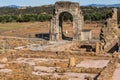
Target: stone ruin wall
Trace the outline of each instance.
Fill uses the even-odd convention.
[[[119,58],[117,57],[115,57],[112,59],[111,60],[108,64],[100,74],[97,79],[98,80],[112,80],[112,77],[115,70],[118,62],[119,60]]]
[[[117,30],[118,25],[117,22],[117,9],[115,8],[113,9],[112,18],[108,18],[101,29],[100,38],[101,50],[104,51],[109,51],[110,48],[114,46],[117,42],[118,41]]]
[[[46,80],[58,80],[58,78],[51,76],[39,76],[41,77],[37,76],[31,75],[31,71],[33,70],[33,67],[28,65],[29,64],[22,63],[20,64],[10,63],[6,65],[9,65],[5,67],[12,69],[15,73],[14,73],[9,76],[9,74],[6,74],[6,75],[2,73],[0,73],[1,74],[0,76],[1,78],[0,79],[3,80],[5,79],[1,79],[2,77],[6,77],[4,78],[7,80],[10,78],[11,75],[11,79],[16,79],[20,80],[23,79],[23,75],[27,80],[35,80],[33,79],[39,80],[37,79],[43,80],[41,79],[46,78]],[[62,68],[56,69],[57,74],[58,73],[71,72],[75,73],[73,72],[82,73],[92,73],[97,74],[99,73],[104,69],[100,68],[86,68],[82,67],[78,68],[74,67],[68,67],[69,63],[59,62],[50,64],[48,63],[36,63],[38,62],[34,63],[38,66],[57,66]],[[60,55],[58,52],[58,56],[56,53],[56,55],[52,53],[49,52],[49,54],[52,54],[47,56],[44,54],[48,53],[48,52],[44,53],[46,52],[37,52],[37,53],[30,51],[31,52],[25,51],[27,52],[23,51],[21,51],[17,53],[12,52],[7,54],[7,59],[10,61],[16,60],[17,58],[21,57],[25,58],[23,57],[28,58],[35,58],[35,56],[38,58],[43,57],[43,54],[46,59],[47,57],[48,56],[48,58],[53,58],[52,55],[53,54],[54,55],[54,59],[59,58],[64,59],[68,58],[68,55],[65,56],[64,54],[65,57],[64,58],[62,52]],[[80,56],[76,56],[75,59],[75,63],[77,63],[81,61],[83,60],[81,59],[80,61],[80,58],[76,58]],[[60,80],[68,80],[67,78],[63,77],[61,77]],[[90,76],[91,80],[93,79]],[[2,54],[2,55],[6,56],[3,54]],[[74,54],[70,55],[73,56],[73,55]],[[25,69],[25,73],[24,71]],[[27,74],[26,72],[27,70]],[[19,79],[18,77],[19,75]],[[23,54],[24,53],[26,54]],[[101,57],[100,58],[101,60]],[[22,73],[24,74],[21,74]]]
[[[78,8],[79,10],[79,3],[71,2],[64,2],[60,1],[62,2],[56,2],[55,4],[55,8],[58,9],[66,9],[64,8],[69,9],[73,9]]]
[[[50,40],[53,41],[63,40],[62,39],[62,32],[63,34],[62,29],[62,20],[60,18],[62,15],[62,13],[66,12],[70,13],[73,17],[73,40],[78,40],[76,39],[81,40],[81,35],[82,27],[84,23],[84,21],[81,10],[80,11],[79,3],[70,2],[66,1],[68,2],[64,2],[60,1],[61,2],[56,2],[55,4],[55,8],[53,12],[53,16],[51,22],[50,36]]]
[[[5,49],[10,50],[8,49],[13,49],[17,47],[25,46],[28,47],[26,46],[32,44],[36,44],[45,45],[50,43],[46,41],[42,41],[38,40],[39,41],[35,40],[36,41],[33,40],[20,38],[1,38],[0,43],[0,52],[1,54],[1,50]]]

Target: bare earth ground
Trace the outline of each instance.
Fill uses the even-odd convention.
[[[43,33],[48,33],[49,31],[49,22],[35,22],[31,23],[33,22],[30,22],[26,23],[13,23],[1,24],[1,26],[3,29],[5,25],[4,33],[1,29],[0,33],[1,31],[1,35],[11,36],[22,37],[26,37],[30,36],[31,37],[35,37],[36,34]],[[11,28],[12,29],[7,29],[6,25],[7,26],[9,27],[9,25],[12,25],[16,26],[16,28],[11,26],[10,26]]]
[[[0,33],[1,31],[0,35],[12,36],[23,37],[36,37],[36,34],[47,33],[48,35],[50,27],[50,22],[29,22],[27,23],[8,23],[4,24],[0,23]],[[91,29],[92,31],[92,37],[95,38],[99,38],[99,35],[102,24],[97,24],[93,23],[95,24],[85,24],[83,28],[84,29]],[[72,37],[73,36],[73,32],[72,28],[73,30],[72,23],[70,22],[64,22],[63,25],[63,32],[66,36],[70,37],[70,36]]]
[[[50,22],[29,22],[27,23],[0,23],[0,35],[12,36],[23,37],[36,37],[37,34],[44,34],[42,33],[47,34],[49,34],[50,24]],[[100,24],[94,23],[90,23],[92,24],[85,24],[83,28],[84,29],[91,29],[92,31],[92,37],[95,38],[99,38],[100,30],[102,26],[102,24],[98,23]],[[63,32],[66,36],[71,37],[73,36],[73,32],[72,28],[73,29],[72,25],[74,25],[70,22],[64,22],[63,25]],[[120,37],[120,28],[118,28],[118,33]]]

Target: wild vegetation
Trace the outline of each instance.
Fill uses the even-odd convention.
[[[17,8],[13,8],[1,7],[0,10],[0,22],[23,22],[38,21],[49,21],[52,17],[54,6],[55,5],[49,5],[47,6],[33,7]],[[111,16],[111,14],[112,8],[104,7],[92,7],[88,6],[90,7],[81,7],[84,17],[85,21],[103,21],[107,18]],[[72,16],[70,14],[66,13],[63,16],[65,17],[63,18],[65,21],[70,20],[72,21]],[[120,8],[118,8],[118,21],[120,21]]]

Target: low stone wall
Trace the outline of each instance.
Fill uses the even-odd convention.
[[[6,68],[10,69],[13,71],[10,73],[5,73],[7,74],[0,72],[0,80],[11,80],[9,79],[14,80],[26,80],[24,79],[29,80],[33,79],[29,77],[32,75],[31,73],[33,69],[33,67],[32,67],[27,64],[22,63],[22,64],[8,63],[6,66]]]
[[[86,52],[86,53],[80,53],[80,52],[69,52],[69,51],[55,51],[55,52],[52,52],[52,51],[30,51],[28,50],[28,51],[17,51],[16,53],[18,52],[18,53],[24,53],[24,54],[21,54],[18,56],[25,57],[26,56],[26,57],[29,56],[29,57],[32,57],[32,55],[35,55],[34,58],[40,57],[40,54],[42,54],[42,55],[46,55],[47,58],[47,55],[53,55],[57,57],[63,56],[62,57],[65,57],[68,58],[71,55],[71,56],[83,56],[83,57],[86,56],[86,57],[97,57],[101,59],[102,58],[102,59],[104,58],[104,59],[112,59],[112,55],[107,54],[106,56],[105,54],[96,54],[96,53],[92,53],[92,52],[90,52],[88,53]],[[39,54],[37,55],[37,54]],[[46,55],[46,54],[48,54]],[[26,54],[27,53],[27,54]]]
[[[114,57],[108,64],[100,74],[97,79],[98,80],[112,80],[112,77],[115,70],[118,62],[119,60],[119,58],[118,57]]]
[[[44,51],[54,51],[52,52],[59,51],[67,51],[68,50],[69,52],[70,47],[76,44],[71,42],[65,42],[67,43],[63,42],[65,43],[61,43],[57,45],[53,45],[45,49],[47,50]],[[56,44],[57,44],[57,43],[56,42]]]
[[[13,71],[10,73],[6,73],[0,72],[0,80],[69,80],[65,77],[63,77],[57,78],[51,75],[46,75],[40,76],[32,75],[33,67],[27,64],[23,63],[19,64],[15,63],[10,63],[6,65],[6,68],[10,69]]]
[[[81,67],[79,68],[73,67],[69,68],[60,68],[56,69],[57,74],[58,73],[71,72],[84,73],[90,73],[97,74],[99,73],[104,69],[100,68],[87,68]]]
[[[29,44],[40,44],[41,45],[48,44],[48,41],[45,41],[35,40],[24,38],[26,39],[22,38],[4,38],[6,39],[1,39],[0,42],[0,48],[3,49],[1,48],[9,49],[13,49],[17,47],[24,46],[25,46]]]
[[[2,54],[0,54],[0,57],[1,59],[5,57],[6,59],[7,57],[8,61],[12,61],[17,59],[18,58],[22,57],[23,58],[43,58],[52,59],[50,58],[54,59],[58,59],[56,58],[61,59],[69,59],[71,57],[75,57],[76,61],[75,59],[76,63],[77,64],[84,60],[89,60],[89,59],[92,60],[107,60],[112,59],[112,56],[101,56],[103,55],[99,56],[89,56],[91,55],[82,56],[78,54],[66,52],[42,52],[38,51],[40,52],[36,51],[38,52],[34,51],[10,51]],[[67,66],[66,63],[65,65]],[[61,62],[60,64],[62,64]],[[45,65],[47,65],[46,63]],[[57,63],[56,65],[58,65]],[[84,59],[83,58],[84,56]]]

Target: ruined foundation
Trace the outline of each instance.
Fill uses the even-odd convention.
[[[1,37],[0,40],[0,80],[116,80],[116,74],[120,72],[117,71],[120,70],[120,54],[114,51],[110,55],[109,51],[116,49],[116,45],[117,43],[118,37],[116,33],[117,21],[117,9],[113,9],[113,13],[112,18],[107,19],[105,24],[104,25],[101,30],[100,39],[100,41],[94,42],[90,42],[91,39],[91,31],[88,30],[87,34],[90,33],[90,36],[87,35],[87,37],[90,37],[90,40],[84,41],[83,41],[82,37],[86,37],[85,36],[81,34],[85,34],[82,31],[82,27],[84,26],[84,22],[81,9],[80,8],[78,3],[72,2],[61,2],[61,1],[55,3],[55,8],[52,20],[51,19],[50,37],[50,41],[42,40],[36,40],[11,37]],[[73,17],[73,27],[74,33],[73,40],[71,41],[65,41],[61,40],[62,38],[62,22],[61,17],[63,12],[67,12],[70,13]]]

